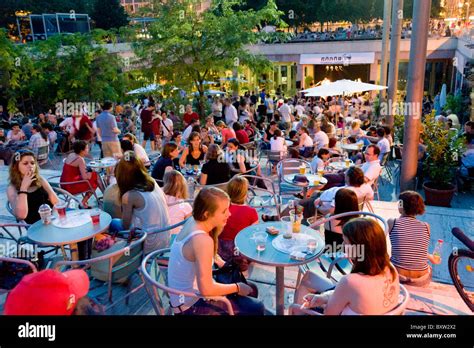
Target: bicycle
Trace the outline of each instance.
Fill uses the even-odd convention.
[[[470,309],[470,310],[474,312],[474,284],[472,275],[468,274],[474,272],[474,241],[467,236],[461,229],[455,227],[452,230],[452,234],[464,244],[469,250],[454,248],[448,260],[449,272],[455,287],[463,300]]]

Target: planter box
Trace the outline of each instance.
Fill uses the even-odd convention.
[[[425,182],[423,186],[425,193],[425,204],[429,205],[447,207],[451,207],[451,201],[457,188],[451,184],[448,185],[452,188],[446,189],[440,189],[433,187],[436,185],[432,182]]]

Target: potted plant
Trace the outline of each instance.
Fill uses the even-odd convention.
[[[427,205],[432,205],[449,207],[456,188],[454,181],[456,170],[464,148],[463,140],[458,135],[456,131],[445,129],[444,124],[436,122],[432,115],[427,115],[424,122],[424,128],[422,136],[426,149],[427,156],[424,163],[424,168],[426,176],[428,180],[424,182],[423,186],[425,193],[425,201]]]

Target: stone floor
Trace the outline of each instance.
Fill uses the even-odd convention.
[[[407,314],[472,314],[462,301],[452,284],[448,270],[447,261],[453,247],[462,247],[461,243],[452,236],[451,231],[452,227],[461,227],[472,239],[474,235],[474,193],[456,195],[453,201],[453,208],[444,208],[427,206],[426,213],[419,219],[429,223],[431,227],[431,239],[430,250],[433,250],[435,242],[439,239],[443,239],[444,243],[442,251],[442,264],[433,267],[433,281],[428,288],[418,288],[410,287],[411,299],[408,306]],[[250,278],[258,282],[260,293],[260,299],[264,301],[267,308],[275,309],[275,270],[271,267],[256,265],[250,275]],[[380,187],[380,201],[373,201],[374,212],[386,219],[399,216],[396,202],[398,193],[394,185],[386,180],[382,180]],[[132,295],[128,307],[122,303],[108,310],[108,314],[155,314],[145,291],[142,289]],[[4,202],[0,207],[0,222],[14,222],[13,218],[6,209],[6,188],[8,184],[8,168],[0,165],[0,202]],[[298,271],[296,268],[286,268],[285,273],[285,283],[286,287],[285,300],[287,304],[292,302],[293,294]],[[54,156],[50,164],[41,169],[41,174],[45,177],[59,175],[62,167],[62,157]],[[124,286],[116,285],[114,287],[115,299],[125,292]],[[0,312],[4,300],[4,296],[0,296]],[[138,277],[134,280],[134,284],[140,284]],[[92,153],[97,154],[97,147]],[[3,239],[0,243],[5,243]]]

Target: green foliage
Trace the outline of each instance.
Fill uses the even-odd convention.
[[[127,15],[124,9],[120,4],[120,0],[96,0],[93,11],[91,17],[95,23],[96,27],[107,30],[113,28],[119,28],[127,25],[128,23]]]
[[[448,94],[446,98],[446,103],[443,109],[446,111],[451,110],[451,113],[458,115],[462,115],[461,114],[463,110],[462,99],[462,95],[458,94],[457,95],[449,94]]]
[[[314,78],[311,76],[309,75],[305,77],[305,88],[309,88],[314,82]]]
[[[199,0],[184,0],[175,2],[155,1],[153,5],[153,12],[157,20],[149,26],[149,32],[150,38],[139,41],[134,45],[135,52],[148,67],[148,75],[156,76],[157,80],[162,80],[170,82],[177,87],[189,91],[194,87],[198,90],[200,97],[200,115],[204,116],[204,92],[207,87],[202,83],[214,74],[231,70],[238,75],[246,66],[257,72],[271,69],[271,62],[263,56],[254,54],[248,51],[246,45],[257,43],[262,34],[255,29],[263,23],[270,22],[281,24],[280,19],[281,13],[277,9],[275,3],[271,0],[260,10],[236,10],[235,7],[243,4],[240,0],[213,1],[209,10],[198,14],[195,9],[198,4]]]
[[[452,130],[445,130],[444,125],[434,121],[434,115],[427,115],[424,122],[423,140],[426,147],[427,157],[424,164],[426,172],[430,180],[434,183],[434,187],[441,189],[446,188],[454,180],[455,171],[465,147],[462,137],[458,137],[457,132]]]
[[[395,115],[394,120],[394,133],[395,137],[398,142],[398,143],[403,144],[404,139],[404,135],[405,117],[402,115]]]
[[[126,85],[126,77],[122,72],[122,61],[116,56],[108,53],[104,47],[91,44],[92,36],[79,34],[52,37],[44,41],[37,41],[28,45],[14,45],[7,39],[5,31],[0,31],[0,76],[4,76],[3,84],[5,84],[9,111],[16,111],[18,106],[21,106],[23,112],[41,111],[49,108],[53,108],[55,104],[66,99],[73,102],[95,102],[107,99],[116,100],[123,96]]]

